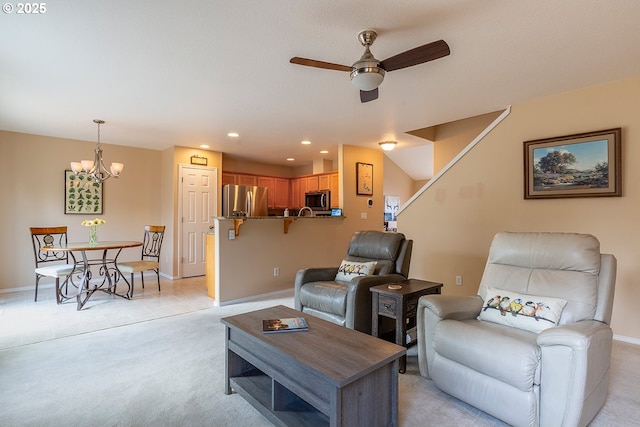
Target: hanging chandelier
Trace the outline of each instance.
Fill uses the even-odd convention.
[[[82,160],[79,162],[71,162],[71,168],[75,174],[85,174],[91,176],[98,182],[102,182],[111,177],[118,178],[120,175],[124,167],[123,163],[113,162],[108,171],[103,161],[101,144],[100,143],[100,125],[106,122],[103,120],[95,119],[92,121],[98,125],[98,133],[97,144],[94,153],[94,160]]]

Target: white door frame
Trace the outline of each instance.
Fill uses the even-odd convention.
[[[177,237],[178,241],[177,248],[178,261],[177,272],[177,277],[182,279],[182,263],[183,247],[182,243],[183,225],[183,183],[184,171],[188,169],[196,169],[214,172],[215,182],[212,184],[216,191],[214,199],[214,206],[213,208],[214,216],[218,215],[217,201],[218,199],[217,167],[213,167],[185,164],[179,164],[178,167],[178,213],[177,220],[178,224],[177,229],[178,230]]]

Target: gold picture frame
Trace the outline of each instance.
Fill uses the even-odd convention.
[[[372,164],[357,162],[356,165],[356,190],[357,195],[373,195],[373,166]]]
[[[604,130],[529,141],[524,141],[524,199],[532,199],[590,197],[622,197],[621,128]]]

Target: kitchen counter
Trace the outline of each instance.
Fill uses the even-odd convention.
[[[237,217],[219,217],[216,219],[223,220],[228,220],[241,219],[245,220],[276,219],[329,219],[333,218],[338,219],[342,218],[343,219],[347,217],[343,216],[303,216],[292,215],[288,216],[259,216]]]
[[[207,259],[207,263],[213,264],[207,283],[208,288],[214,289],[215,305],[224,305],[242,301],[260,295],[291,293],[297,271],[302,267],[337,265],[344,256],[343,252],[352,234],[352,230],[347,228],[345,217],[302,217],[266,216],[264,217],[232,218],[218,217],[214,218],[215,234],[211,233],[208,237],[213,239],[212,250]]]
[[[328,220],[344,219],[344,216],[300,216],[302,217],[294,216],[252,216],[248,217],[221,217],[215,218],[219,221],[231,221],[235,222],[233,226],[236,238],[240,233],[240,227],[245,221],[264,220],[283,220],[283,227],[284,234],[288,234],[289,226],[297,220]]]

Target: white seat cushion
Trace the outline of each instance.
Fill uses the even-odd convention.
[[[44,276],[56,278],[65,277],[72,273],[74,266],[76,271],[81,272],[83,269],[79,266],[75,266],[72,264],[58,264],[42,267],[36,268],[35,271],[38,274]]]
[[[159,268],[159,263],[156,261],[141,260],[139,261],[131,261],[119,263],[117,265],[118,269],[124,274],[131,274],[148,270],[155,270]]]

